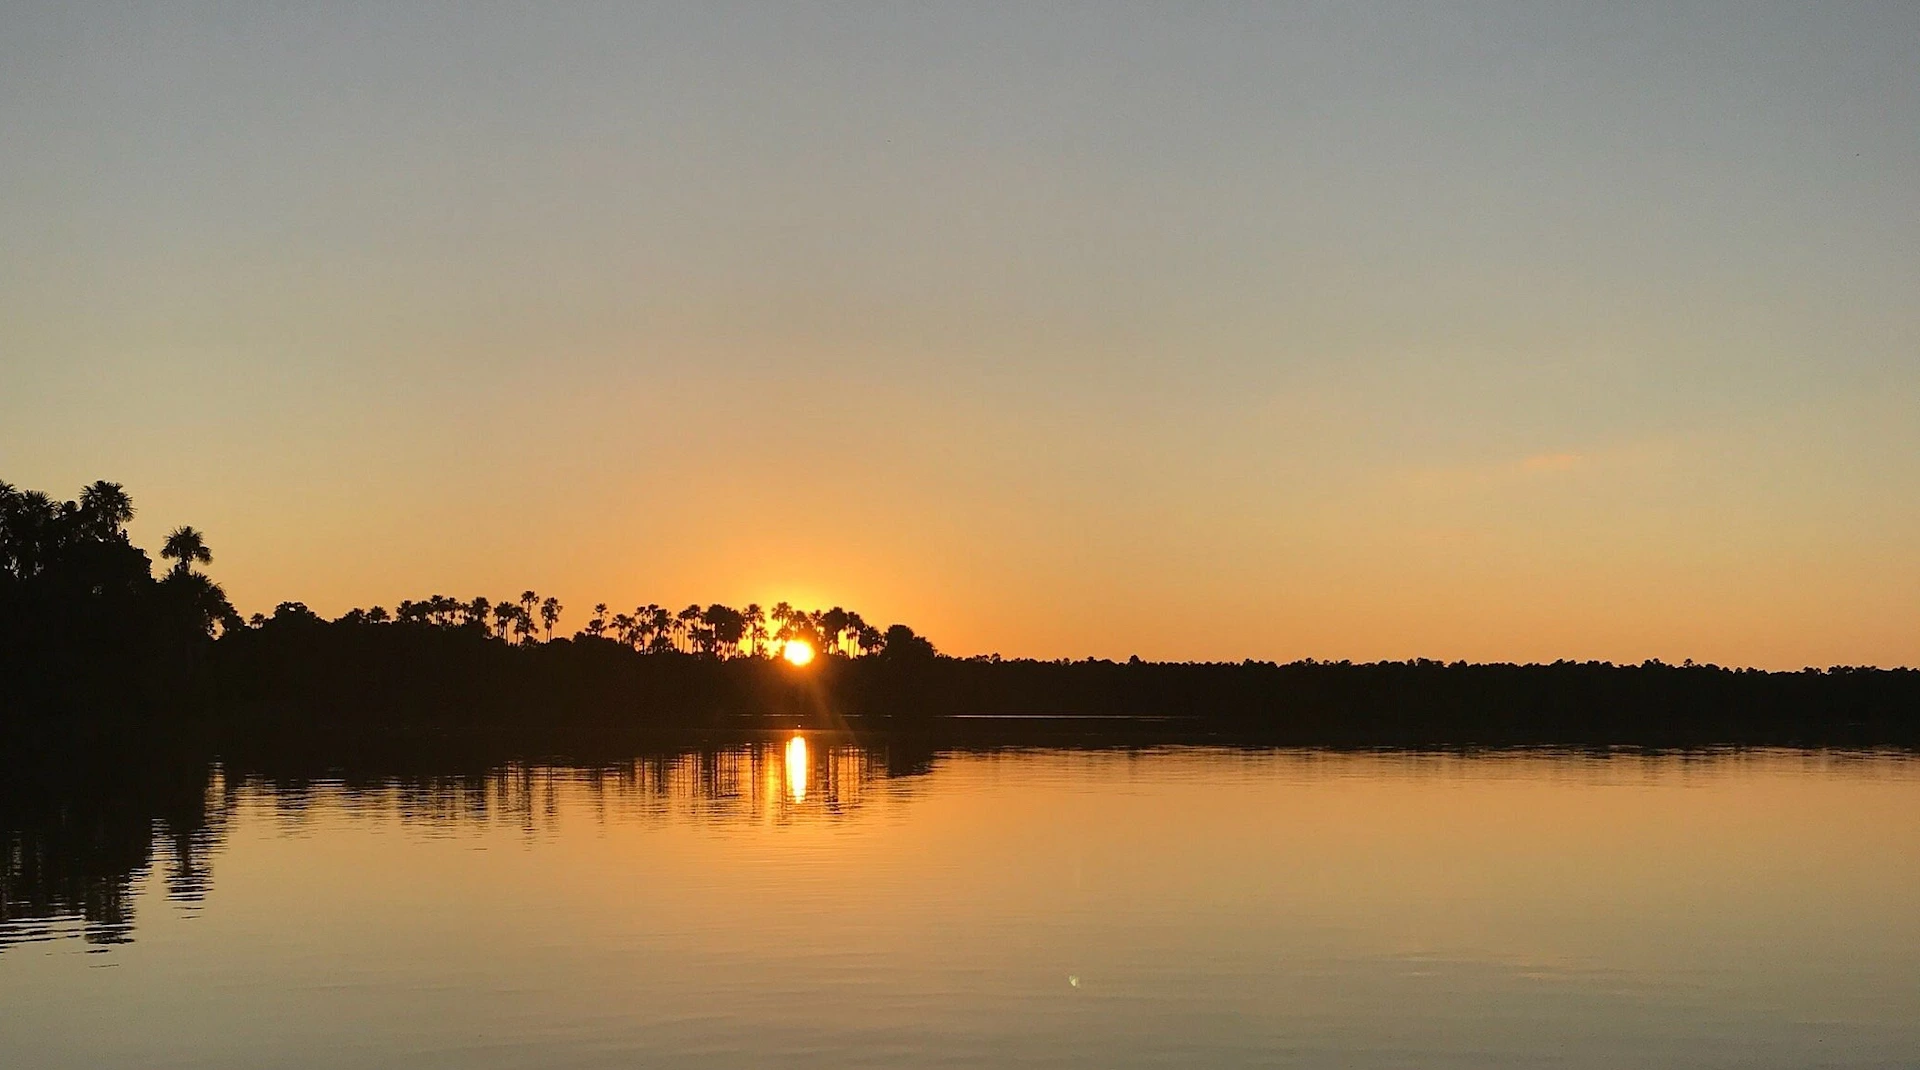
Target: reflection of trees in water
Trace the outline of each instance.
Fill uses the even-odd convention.
[[[205,897],[209,883],[209,858],[223,837],[225,812],[209,802],[218,782],[205,763],[134,763],[114,761],[82,765],[9,763],[0,786],[0,949],[16,943],[76,935],[95,945],[131,940],[135,887],[158,871],[168,899],[194,910]]]
[[[817,744],[807,748],[804,775],[792,766],[785,739],[728,747],[648,754],[620,760],[573,764],[516,761],[472,772],[391,771],[313,778],[266,773],[248,776],[237,793],[248,804],[270,807],[278,821],[292,828],[304,823],[321,806],[349,817],[394,817],[409,826],[450,831],[479,826],[516,826],[531,834],[553,827],[564,811],[576,819],[583,811],[599,821],[688,819],[713,823],[776,824],[851,817],[872,801],[885,779],[924,767],[890,761],[887,750]]]
[[[212,857],[221,848],[231,817],[241,809],[266,817],[286,831],[297,831],[322,811],[346,817],[398,821],[408,827],[448,833],[506,825],[535,836],[565,821],[696,821],[722,825],[770,825],[850,819],[890,790],[883,781],[928,770],[931,754],[905,748],[870,748],[818,740],[805,749],[804,791],[784,738],[731,746],[669,751],[593,761],[474,763],[472,767],[363,757],[334,766],[283,761],[241,762],[229,774],[210,761],[127,756],[51,761],[37,754],[0,760],[0,952],[13,944],[77,936],[94,945],[132,940],[135,898],[156,878],[168,901],[194,912],[211,891]]]

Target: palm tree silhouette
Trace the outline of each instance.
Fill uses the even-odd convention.
[[[771,635],[777,645],[792,637],[792,624],[797,615],[804,617],[787,602],[782,601],[775,604],[768,613],[769,621],[775,626]]]
[[[207,564],[214,560],[203,534],[190,526],[180,526],[168,535],[160,554],[163,559],[170,559],[176,562],[173,571],[183,573],[189,572],[194,563]]]
[[[705,635],[711,654],[724,658],[739,654],[741,641],[746,635],[747,618],[742,612],[716,602],[704,611]]]
[[[640,654],[673,653],[714,660],[777,656],[789,642],[805,642],[817,653],[853,658],[886,653],[890,659],[936,654],[931,644],[902,625],[880,632],[854,611],[837,606],[824,610],[804,610],[782,601],[767,611],[755,602],[740,611],[724,604],[690,605],[676,613],[652,602],[609,617],[607,603],[596,603],[592,619],[573,635],[574,640],[603,637]],[[556,596],[542,597],[529,588],[513,600],[461,599],[436,593],[422,600],[403,600],[390,618],[384,609],[351,610],[337,621],[357,625],[390,620],[404,626],[469,632],[523,647],[553,642],[565,607]],[[97,485],[87,507],[74,502],[63,504],[0,484],[0,577],[23,566],[13,542],[28,525],[39,524],[53,538],[72,538],[70,524],[86,522],[95,507],[108,519],[124,514],[110,494],[112,484]],[[162,555],[178,562],[167,576],[203,579],[190,565],[212,559],[199,532],[185,527],[172,534]]]
[[[842,607],[836,606],[816,616],[815,623],[822,640],[822,653],[840,653],[840,634],[847,624],[847,613]]]
[[[81,511],[92,534],[100,538],[123,538],[123,528],[136,514],[130,498],[121,484],[99,480],[82,489],[79,503]]]
[[[650,603],[640,611],[643,615],[642,622],[648,636],[648,650],[659,652],[673,649],[673,614],[663,607]]]
[[[694,630],[702,615],[701,608],[695,603],[683,609],[673,616],[672,625],[680,647],[688,652],[692,651],[695,639]]]
[[[35,575],[45,566],[52,551],[50,528],[58,521],[59,507],[48,494],[35,490],[19,490],[0,481],[0,566],[22,579]]]
[[[764,610],[756,603],[750,603],[743,612],[749,656],[758,656],[762,644],[766,637],[765,618]]]

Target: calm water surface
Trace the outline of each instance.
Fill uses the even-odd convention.
[[[354,774],[297,780],[209,768],[153,786],[117,812],[87,798],[11,804],[0,957],[0,1067],[383,1067],[872,1066],[1780,1067],[1920,1065],[1920,765],[1899,756],[1768,753],[1708,757],[1440,756],[1201,750],[953,752],[905,760],[816,737],[581,767],[516,765],[460,776]]]

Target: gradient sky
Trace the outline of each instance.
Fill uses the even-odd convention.
[[[145,546],[182,521],[208,531],[218,577],[245,613],[297,598],[324,612],[430,594],[557,593],[577,625],[591,602],[834,602],[918,626],[947,651],[1066,656],[1706,660],[1743,664],[1920,663],[1920,5],[1746,2],[1713,4],[1004,5],[0,4],[0,479],[70,495],[92,477],[127,483]]]

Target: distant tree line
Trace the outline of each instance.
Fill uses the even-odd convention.
[[[354,608],[328,622],[301,602],[280,602],[273,615],[255,614],[246,623],[254,629],[319,625],[427,629],[466,634],[519,646],[556,642],[586,643],[623,648],[642,654],[676,654],[721,660],[778,657],[790,642],[803,642],[818,654],[852,658],[892,651],[895,655],[936,656],[934,645],[904,623],[882,629],[869,625],[857,612],[840,607],[805,610],[780,601],[767,610],[755,603],[739,609],[722,604],[690,605],[676,611],[649,602],[628,612],[610,613],[607,603],[595,604],[592,618],[568,638],[554,635],[565,607],[555,598],[526,589],[516,598],[460,598],[437,594],[418,600],[404,600],[391,612],[384,607]]]
[[[1308,745],[1912,745],[1920,743],[1920,671],[1860,667],[1782,673],[1652,661],[1634,667],[1592,662],[1527,665],[1409,662],[1169,663],[946,657],[905,624],[879,629],[843,607],[689,605],[676,611],[650,602],[618,613],[601,603],[571,636],[559,632],[565,606],[530,589],[502,599],[435,596],[323,618],[299,601],[243,621],[202,567],[213,561],[205,536],[193,527],[175,527],[161,545],[162,574],[126,534],[135,507],[120,485],[100,480],[67,502],[0,483],[0,701],[0,721],[49,697],[100,710],[129,699],[162,698],[233,726],[311,726],[551,731],[559,726],[711,729],[746,714],[898,726],[953,718],[944,731],[974,731],[959,715],[1062,716],[1087,719],[1105,739],[1121,738],[1112,718],[1181,726],[1178,734]],[[803,673],[776,663],[789,643],[806,643],[823,658]]]

